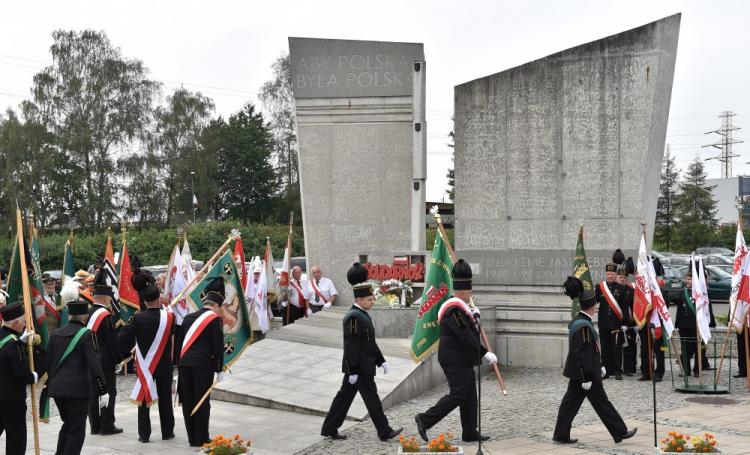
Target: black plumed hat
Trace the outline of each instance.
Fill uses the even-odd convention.
[[[221,305],[225,298],[225,286],[223,277],[218,276],[212,279],[204,289],[205,297],[204,301]]]
[[[368,269],[356,261],[350,268],[347,273],[347,279],[353,290],[354,297],[367,297],[372,295],[372,286],[368,283],[369,275]]]
[[[590,308],[596,304],[596,293],[592,290],[584,290],[579,297],[579,304],[581,309],[586,309]]]
[[[563,285],[564,294],[568,296],[572,299],[576,298],[582,293],[583,289],[583,284],[580,279],[569,275]]]
[[[93,295],[100,295],[108,296],[112,297],[112,289],[108,281],[106,276],[107,272],[102,268],[97,270],[94,281],[94,288]]]
[[[453,286],[453,290],[472,290],[472,271],[470,265],[460,258],[454,265],[452,270]]]
[[[630,275],[635,273],[635,264],[632,257],[628,257],[628,258],[624,263],[625,269],[628,275]]]
[[[13,302],[5,306],[0,309],[0,313],[3,321],[11,321],[18,318],[22,317],[24,314],[24,307],[22,303],[18,302]]]
[[[621,263],[625,262],[625,257],[621,249],[617,248],[613,254],[612,258],[612,262],[618,265],[623,264]]]

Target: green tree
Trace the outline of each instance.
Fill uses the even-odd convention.
[[[702,161],[697,157],[688,167],[684,180],[680,185],[680,190],[675,202],[675,211],[677,222],[674,232],[674,243],[683,251],[692,251],[696,248],[713,244],[714,238],[714,232],[717,226],[717,213],[716,202],[711,191],[711,187],[706,184],[706,172]]]
[[[273,143],[271,132],[261,113],[257,112],[252,104],[248,103],[237,113],[230,116],[226,125],[222,130],[220,148],[217,157],[221,204],[225,217],[247,221],[257,222],[274,217],[274,200],[277,192],[275,174],[271,161]]]
[[[291,82],[290,60],[288,54],[284,54],[273,62],[271,67],[273,71],[273,78],[262,85],[259,94],[259,98],[268,116],[273,137],[274,162],[278,173],[279,185],[283,190],[280,203],[295,212],[295,219],[301,221],[301,203],[299,185],[299,175],[297,131],[296,124],[295,104]]]
[[[71,213],[79,225],[102,227],[115,217],[117,192],[115,155],[118,149],[143,136],[150,119],[153,99],[159,85],[147,78],[147,70],[140,61],[123,57],[119,49],[113,46],[104,33],[88,30],[82,32],[58,30],[52,33],[53,43],[50,49],[54,63],[33,76],[32,99],[23,103],[23,111],[26,118],[44,126],[55,135],[58,147],[65,151],[71,164],[82,170],[81,180],[76,182],[85,204],[75,208]]]
[[[674,157],[671,152],[668,144],[664,158],[660,183],[660,192],[657,207],[654,237],[655,242],[667,251],[671,251],[673,233],[675,226],[676,217],[675,208],[679,175],[679,170],[677,169]]]

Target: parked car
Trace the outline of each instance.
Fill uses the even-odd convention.
[[[660,259],[663,265],[678,266],[689,266],[690,262],[690,258],[685,256],[679,255],[670,256]]]
[[[684,274],[679,268],[670,266],[664,266],[664,285],[661,289],[663,295],[669,302],[680,300],[684,287]]]
[[[717,254],[730,257],[734,257],[734,252],[728,248],[718,247],[702,247],[696,249],[693,253],[696,255],[704,255]]]
[[[717,266],[707,265],[709,266],[705,266],[707,276],[706,277],[706,282],[708,289],[709,301],[714,304],[719,303],[728,303],[732,286],[732,278],[731,273],[728,273]]]
[[[729,257],[714,253],[714,254],[703,255],[703,263],[706,265],[727,265],[732,266],[734,261],[733,262],[733,257]]]

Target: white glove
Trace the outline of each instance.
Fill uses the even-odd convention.
[[[635,336],[636,335],[639,333],[639,329],[638,326],[633,326],[632,328]]]
[[[311,309],[309,307],[306,311],[306,314],[308,317],[312,315],[313,313]]]
[[[286,308],[288,304],[288,302],[286,301],[282,301],[281,306],[284,308]]]
[[[601,368],[601,372],[602,376],[606,376],[606,369],[603,365]]]
[[[325,309],[327,309],[331,307],[332,306],[330,302],[328,302],[323,305],[324,310]]]
[[[224,372],[220,372],[215,374],[215,381],[218,382],[216,383],[221,382],[226,379],[226,375]]]
[[[475,319],[480,317],[480,311],[478,307],[474,307],[471,309],[472,315],[473,315]]]
[[[621,330],[623,333],[624,335],[627,330],[627,326],[621,326]]]
[[[351,385],[353,385],[357,382],[358,378],[358,375],[356,374],[351,374],[353,375],[349,375],[348,380]]]
[[[108,393],[104,393],[106,394],[100,396],[99,399],[99,409],[106,408],[108,405],[109,398],[109,394]]]
[[[593,382],[589,381],[587,382],[582,383],[582,388],[586,391],[590,390],[592,383]]]
[[[383,362],[381,365],[382,370],[383,368],[383,372],[385,375],[389,374],[390,370],[390,367],[387,362]]]
[[[490,352],[487,352],[483,357],[489,364],[492,364],[497,363],[497,357],[494,353]]]
[[[36,384],[38,381],[38,373],[33,371],[32,372],[34,379],[33,383]]]
[[[19,338],[19,339],[22,343],[26,343],[28,339],[34,335],[34,332],[29,330],[26,330]]]

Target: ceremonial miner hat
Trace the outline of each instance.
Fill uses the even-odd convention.
[[[617,248],[613,254],[612,258],[612,262],[618,265],[622,265],[625,261],[625,257],[621,249]]]
[[[628,272],[626,264],[622,264],[618,267],[617,271],[617,275],[626,277],[628,276]]]
[[[372,290],[372,286],[367,282],[369,277],[368,269],[357,262],[351,267],[347,273],[347,279],[351,286],[352,285],[354,297],[367,297],[373,295]]]
[[[579,297],[580,308],[584,310],[590,308],[596,304],[596,293],[592,290],[584,290]]]
[[[628,259],[624,262],[625,270],[628,275],[636,273],[635,272],[635,264],[632,258],[633,257],[628,257]]]
[[[24,314],[24,306],[19,302],[13,302],[5,306],[0,309],[0,313],[3,321],[11,321],[18,318],[22,317]]]
[[[453,284],[453,290],[472,290],[472,271],[470,265],[460,258],[454,265],[452,270]]]
[[[216,304],[220,306],[224,302],[225,296],[225,286],[223,277],[214,277],[209,283],[204,290],[205,296],[204,301],[210,303]]]
[[[45,284],[51,283],[55,281],[53,277],[48,273],[43,273],[41,279],[42,277],[42,283]]]
[[[106,277],[106,273],[103,269],[99,269],[96,274],[96,277],[94,283],[94,290],[93,294],[96,296],[108,296],[112,297],[112,288],[108,283]]]
[[[657,276],[663,276],[665,273],[664,267],[659,258],[653,256],[652,261],[654,268],[654,270]]]
[[[160,299],[160,292],[157,286],[153,283],[148,282],[143,288],[139,293],[140,293],[145,302],[152,302]]]
[[[67,302],[68,314],[71,316],[75,316],[84,315],[88,314],[88,303],[84,301],[80,300],[73,301]]]
[[[564,294],[568,296],[572,299],[576,298],[582,293],[583,289],[583,284],[580,279],[569,275],[563,285]]]

